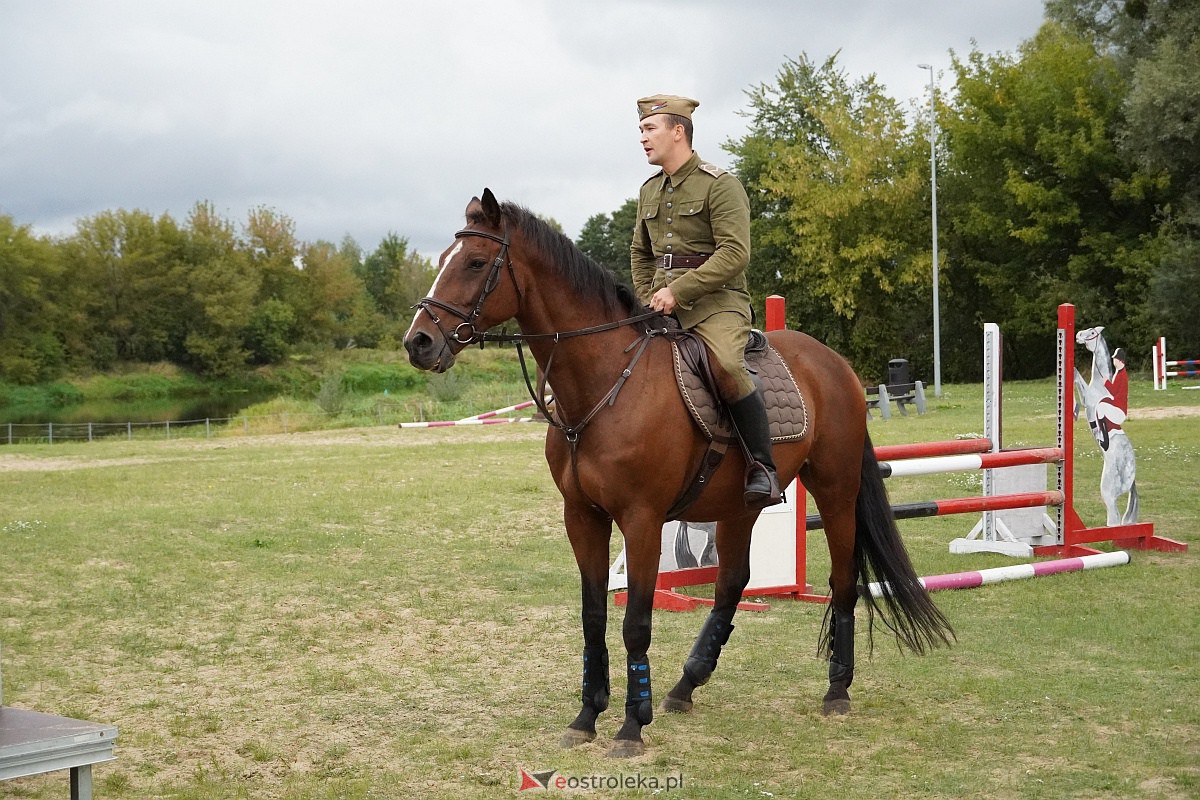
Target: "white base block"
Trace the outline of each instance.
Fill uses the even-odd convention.
[[[953,554],[961,554],[985,552],[996,553],[1016,557],[1031,557],[1034,549],[1031,545],[1020,542],[997,540],[988,540],[968,538],[956,538],[949,543],[949,552]]]

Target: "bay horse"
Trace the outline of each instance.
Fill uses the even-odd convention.
[[[501,204],[487,188],[466,207],[466,223],[440,258],[439,271],[403,340],[411,363],[420,370],[450,370],[458,353],[469,344],[506,338],[527,346],[538,366],[539,387],[530,391],[538,401],[547,382],[552,388],[555,408],[542,407],[549,421],[544,454],[563,501],[564,526],[581,575],[583,648],[581,709],[561,739],[566,748],[595,740],[597,718],[609,706],[610,684],[606,638],[610,541],[614,521],[625,539],[628,598],[622,631],[627,665],[626,715],[608,754],[615,757],[637,756],[646,751],[641,732],[654,716],[648,653],[662,529],[672,505],[692,482],[708,445],[680,398],[662,317],[641,306],[631,290],[530,211],[512,203]],[[848,713],[854,665],[854,612],[861,585],[877,579],[889,588],[880,602],[863,593],[871,624],[877,615],[905,647],[917,653],[950,641],[954,632],[921,585],[900,538],[866,428],[865,392],[849,364],[825,345],[798,331],[769,332],[770,345],[782,355],[808,405],[811,432],[802,439],[775,445],[774,456],[781,477],[799,475],[820,511],[831,557],[830,599],[818,648],[829,658],[829,688],[822,703],[824,714]],[[733,628],[732,619],[748,581],[751,532],[760,511],[746,508],[743,496],[744,456],[733,447],[697,498],[676,518],[687,522],[716,522],[718,565],[713,606],[662,709],[690,712],[695,689],[708,681]],[[511,318],[520,327],[517,335],[486,333]]]

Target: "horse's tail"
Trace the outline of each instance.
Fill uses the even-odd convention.
[[[873,646],[873,620],[877,614],[902,644],[919,655],[941,644],[949,644],[954,635],[952,627],[921,584],[902,541],[868,432],[864,445],[860,488],[856,503],[855,571],[869,614],[868,635]],[[873,581],[878,581],[883,587],[882,597],[877,599],[866,588]]]

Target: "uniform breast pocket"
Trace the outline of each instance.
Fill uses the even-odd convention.
[[[713,234],[705,200],[699,198],[692,200],[682,199],[677,202],[675,220],[673,227],[688,252],[697,253],[711,253],[713,249]]]

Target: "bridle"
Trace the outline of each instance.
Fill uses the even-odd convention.
[[[489,232],[467,229],[460,230],[455,235],[456,240],[470,236],[480,237],[494,241],[501,245],[473,309],[468,313],[427,295],[411,307],[419,311],[424,311],[443,334],[457,343],[465,345],[494,339],[485,332],[481,333],[474,324],[480,318],[484,303],[500,282],[500,272],[506,264],[519,300],[524,298],[517,282],[509,254],[510,240],[506,223],[502,237]],[[447,334],[442,325],[441,320],[432,308],[440,309],[459,318],[463,321]]]
[[[466,345],[478,342],[481,348],[486,342],[515,342],[524,378],[531,397],[538,409],[550,424],[563,432],[571,446],[573,460],[579,435],[583,429],[605,405],[611,405],[645,350],[651,338],[657,335],[668,335],[678,332],[668,328],[645,328],[642,335],[625,349],[625,353],[634,352],[633,357],[612,388],[578,424],[570,425],[556,419],[544,400],[556,350],[552,350],[544,369],[540,371],[537,389],[531,380],[521,344],[526,341],[548,339],[556,345],[563,339],[603,332],[661,317],[660,312],[652,311],[627,318],[571,331],[530,334],[492,333],[478,330],[476,323],[481,316],[484,303],[500,282],[500,271],[507,265],[520,305],[523,301],[524,295],[517,281],[509,251],[510,239],[506,222],[502,237],[486,231],[463,228],[455,234],[455,239],[474,236],[497,242],[500,246],[480,294],[469,314],[436,298],[427,296],[413,305],[412,309],[425,312],[443,335],[457,343]],[[463,320],[448,334],[434,309],[439,309]]]
[[[520,304],[524,300],[524,295],[517,281],[509,251],[510,239],[506,222],[502,237],[483,230],[463,229],[455,233],[455,240],[467,237],[479,237],[499,243],[500,248],[492,263],[490,271],[473,309],[468,313],[428,295],[410,307],[428,314],[431,320],[447,338],[464,345],[478,343],[482,346],[486,342],[519,342],[537,339],[553,339],[556,343],[562,339],[602,332],[642,322],[660,316],[659,312],[652,311],[632,317],[576,330],[535,334],[480,332],[474,325],[481,316],[484,303],[500,282],[500,272],[506,265]],[[438,316],[430,307],[444,310],[463,321],[447,334]]]

